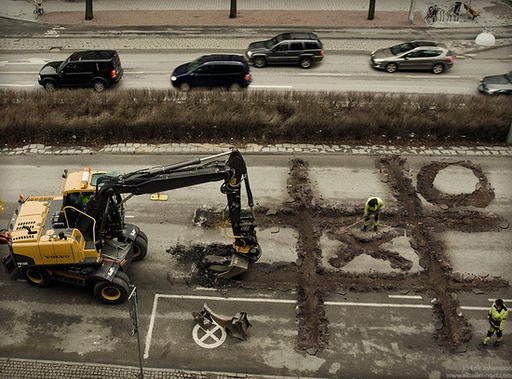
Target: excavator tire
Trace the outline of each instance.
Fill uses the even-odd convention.
[[[147,238],[143,232],[140,232],[137,236],[133,244],[133,256],[132,260],[135,261],[140,261],[144,259],[147,253],[148,245],[148,243]]]
[[[46,270],[30,268],[23,270],[23,275],[28,282],[32,285],[38,287],[49,287],[51,280],[50,274]]]
[[[141,236],[147,243],[148,241],[147,235],[143,232],[144,231],[139,230],[138,236]]]
[[[129,277],[124,271],[118,270],[116,273],[115,277],[118,277],[125,281],[126,283],[130,284],[130,279]]]
[[[94,290],[94,294],[97,299],[102,302],[108,304],[116,304],[124,302],[127,298],[129,294],[129,285],[125,280],[118,276],[117,276],[111,281],[100,281],[95,284]]]

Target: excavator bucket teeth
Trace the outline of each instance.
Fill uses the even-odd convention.
[[[217,274],[217,277],[221,278],[225,278],[227,279],[232,278],[241,274],[247,270],[249,266],[250,260],[237,254],[233,254],[229,266],[224,266],[224,272]]]

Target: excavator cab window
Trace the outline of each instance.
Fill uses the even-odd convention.
[[[83,192],[85,191],[81,191],[79,192],[67,193],[66,198],[64,204],[66,206],[71,206],[83,211],[90,200],[94,193],[93,191]]]
[[[91,182],[91,186],[96,186],[99,179],[106,176],[115,177],[117,177],[121,174],[115,171],[110,171],[112,172],[102,173],[96,173],[92,174]]]

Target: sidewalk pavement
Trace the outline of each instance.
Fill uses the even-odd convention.
[[[501,145],[491,146],[422,146],[368,145],[308,144],[297,144],[285,143],[262,145],[252,143],[237,147],[243,154],[330,154],[363,155],[437,156],[446,157],[464,157],[479,156],[512,157],[512,146]],[[151,144],[139,143],[118,143],[95,148],[82,146],[48,146],[41,144],[31,144],[14,148],[8,147],[0,148],[0,156],[39,155],[72,155],[95,154],[117,154],[122,155],[145,154],[188,154],[211,153],[228,150],[235,146],[231,144],[185,143]]]
[[[135,379],[140,378],[140,367],[76,362],[53,361],[28,359],[0,358],[0,377],[7,379],[63,379],[67,378],[78,379],[106,378],[119,379]],[[151,379],[224,379],[247,378],[251,377],[264,379],[268,377],[261,375],[253,375],[232,373],[214,372],[208,372],[184,370],[152,368],[143,368],[144,378]]]
[[[237,0],[239,18],[228,19],[229,1],[223,0],[93,0],[95,19],[90,21],[83,20],[85,5],[83,1],[46,0],[44,4],[46,15],[40,18],[39,22],[66,24],[101,25],[105,26],[124,25],[185,25],[206,26],[210,25],[265,26],[331,26],[335,27],[350,26],[406,26],[411,0],[388,0],[376,2],[375,20],[367,21],[368,1],[361,0]],[[484,0],[474,1],[473,5],[481,14],[476,20],[450,21],[443,16],[454,2],[453,0],[415,0],[415,26],[427,27],[423,18],[429,6],[436,4],[440,7],[439,17],[441,21],[427,26],[461,28],[468,27],[494,27],[512,24],[512,9],[509,0]],[[34,21],[33,12],[34,6],[30,0],[2,0],[0,16],[27,21]]]

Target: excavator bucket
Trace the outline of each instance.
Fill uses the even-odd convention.
[[[213,264],[209,265],[208,270],[215,272],[217,277],[229,279],[237,276],[243,273],[248,270],[249,265],[250,261],[248,258],[241,256],[237,254],[232,254],[231,259],[226,257],[208,256],[205,257],[205,260],[210,263],[213,263],[213,259],[217,264]],[[226,263],[229,261],[229,264]]]
[[[240,312],[236,314],[236,315],[228,326],[226,326],[226,329],[231,336],[238,339],[242,340],[246,340],[248,336],[248,329],[252,326],[248,320],[246,312]]]

